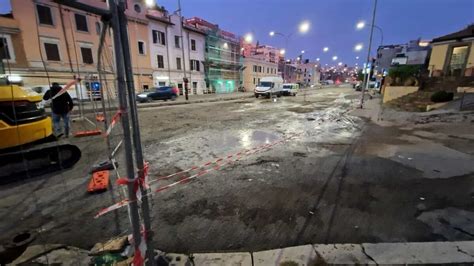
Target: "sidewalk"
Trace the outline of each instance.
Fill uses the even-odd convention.
[[[143,108],[156,107],[178,105],[200,103],[209,102],[228,101],[242,99],[246,98],[250,98],[254,96],[253,92],[234,92],[236,93],[220,94],[213,94],[193,95],[189,95],[189,99],[190,100],[186,101],[185,96],[179,96],[175,101],[167,100],[169,101],[158,100],[148,103],[141,103],[137,102],[137,108],[139,109]],[[94,110],[91,102],[83,102],[82,105],[84,113],[90,113],[94,112]],[[102,106],[100,101],[95,102],[96,108],[96,112],[102,112]],[[78,103],[75,103],[74,114],[79,114],[79,108]],[[119,106],[117,99],[114,99],[111,104],[114,106]],[[107,111],[113,111],[117,109],[116,107],[108,108],[107,107]],[[49,107],[45,110],[49,113]],[[108,102],[106,100],[106,106],[108,106]]]
[[[265,266],[269,265],[284,266],[331,265],[396,265],[419,264],[474,264],[474,241],[458,241],[456,242],[425,242],[391,243],[333,244],[322,244],[306,245],[255,252],[200,253],[190,254],[180,254],[155,251],[158,265],[166,265],[183,266],[187,265],[208,266],[225,266],[229,265],[240,266]],[[74,265],[88,264],[94,260],[94,252],[63,245],[30,245],[23,254],[13,262],[13,265],[21,264],[44,263]],[[95,256],[101,256],[118,247],[110,246],[99,252],[95,250]],[[134,259],[130,257],[116,265],[128,265]],[[123,247],[113,252],[119,253]]]

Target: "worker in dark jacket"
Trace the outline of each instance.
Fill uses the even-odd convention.
[[[52,100],[51,104],[54,133],[57,137],[62,135],[61,131],[62,131],[60,123],[61,117],[64,124],[65,129],[64,134],[67,139],[69,137],[70,127],[69,122],[70,124],[69,114],[73,107],[74,106],[73,101],[67,91],[65,91],[62,93],[58,94],[63,88],[57,83],[52,83],[51,89],[47,91],[43,97],[44,100]]]

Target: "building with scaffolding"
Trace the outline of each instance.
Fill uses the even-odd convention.
[[[206,32],[205,47],[205,58],[204,67],[205,69],[207,93],[231,93],[237,91],[238,88],[242,86],[242,65],[240,53],[240,39],[233,33],[220,29],[217,24],[213,24],[203,19],[196,17],[185,20],[186,25],[190,28],[194,28]]]

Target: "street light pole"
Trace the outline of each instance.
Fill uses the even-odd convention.
[[[364,93],[366,89],[368,90],[369,85],[370,71],[366,71],[370,61],[371,50],[372,40],[374,28],[376,12],[377,4],[377,0],[374,0],[373,14],[372,17],[371,29],[370,33],[368,49],[366,64],[365,69],[363,69],[367,72],[364,76],[364,82],[361,91],[361,95],[360,106],[361,110],[363,108],[364,100]]]
[[[182,1],[178,0],[178,7],[180,19],[180,32],[181,46],[183,61],[183,77],[185,97],[186,101],[188,100],[188,81],[186,73],[186,64],[184,46],[184,41],[183,28],[184,24],[183,19],[181,8],[181,2]]]

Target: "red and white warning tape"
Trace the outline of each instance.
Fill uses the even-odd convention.
[[[140,196],[146,196],[166,190],[181,184],[188,183],[194,179],[213,171],[220,170],[222,167],[236,162],[245,156],[249,156],[262,151],[267,150],[278,144],[288,141],[301,135],[303,133],[297,133],[276,141],[267,144],[263,144],[250,149],[245,149],[234,154],[232,154],[217,159],[213,161],[209,161],[199,166],[194,166],[185,170],[165,176],[161,176],[142,185],[148,185],[148,186],[158,181],[172,178],[196,170],[201,170],[193,175],[183,177],[177,181],[167,185],[154,189],[145,195]],[[125,206],[132,201],[128,199],[125,199],[101,210],[96,214],[95,219],[107,213]]]
[[[105,137],[109,136],[113,128],[114,128],[118,121],[121,117],[122,111],[120,110],[118,110],[114,115],[112,118],[111,122],[106,131],[105,136]]]

